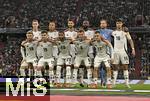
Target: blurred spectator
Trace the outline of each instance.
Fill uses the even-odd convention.
[[[135,22],[136,26],[142,26],[144,23],[144,16],[142,15],[137,15],[135,18]]]
[[[17,18],[16,20],[15,16],[9,16],[5,21],[5,27],[8,28],[16,28],[17,24]]]
[[[99,20],[103,18],[107,19],[110,24],[110,27],[114,26],[114,20],[117,18],[123,18],[127,25],[127,26],[131,26],[140,25],[144,24],[143,20],[148,18],[146,17],[150,15],[150,1],[146,0],[142,1],[138,0],[130,1],[132,0],[117,0],[119,1],[111,0],[61,0],[31,0],[21,0],[17,1],[11,0],[1,0],[2,7],[1,5],[0,9],[1,13],[0,22],[0,27],[5,27],[5,25],[11,27],[23,27],[21,28],[31,27],[31,22],[33,19],[37,19],[41,21],[41,26],[47,26],[49,20],[53,19],[57,21],[58,25],[58,27],[65,27],[66,25],[67,19],[72,18],[77,19],[77,25],[81,25],[79,24],[85,19],[89,19],[93,27],[94,26],[98,26],[99,22]],[[7,19],[6,21],[4,20]]]
[[[12,75],[16,75],[16,71],[18,67],[19,68],[20,67],[21,59],[20,49],[20,45],[22,38],[21,39],[10,37],[12,38],[8,38],[9,41],[7,42],[5,42],[5,47],[1,48],[0,59],[0,70],[2,70],[2,75],[4,76],[8,75],[6,76]]]

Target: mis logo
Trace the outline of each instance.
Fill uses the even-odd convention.
[[[33,84],[35,88],[31,89],[31,88],[30,84],[31,80],[30,78],[18,78],[18,81],[15,82],[17,82],[17,86],[15,88],[13,84],[14,80],[13,82],[12,78],[6,78],[6,96],[10,96],[10,92],[12,92],[12,95],[15,96],[19,95],[18,93],[20,89],[21,95],[21,96],[25,96],[25,89],[27,92],[26,91],[27,96],[30,96],[31,91],[33,91],[33,94],[36,96],[42,96],[46,95],[47,91],[46,87],[42,86],[42,85],[47,83],[45,79],[43,78],[38,78],[34,79]],[[25,82],[27,85],[26,90],[25,88],[25,84],[24,86]],[[37,83],[40,82],[40,84]]]

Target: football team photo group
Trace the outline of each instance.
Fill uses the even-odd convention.
[[[30,76],[28,77],[38,78],[47,77],[48,82],[50,87],[59,87],[57,88],[66,87],[76,87],[76,85],[80,85],[81,87],[96,88],[100,86],[108,88],[115,88],[119,70],[123,70],[123,75],[125,82],[125,87],[130,88],[129,81],[129,74],[128,67],[129,63],[128,48],[130,48],[132,56],[135,57],[135,52],[134,43],[130,35],[128,28],[124,26],[124,20],[120,19],[115,20],[116,27],[112,30],[108,28],[109,23],[104,19],[99,20],[99,29],[94,29],[90,28],[90,23],[88,20],[84,20],[79,28],[75,28],[75,24],[74,20],[70,19],[67,20],[67,28],[64,30],[57,30],[57,25],[56,21],[50,21],[48,26],[48,30],[41,30],[39,21],[35,19],[32,22],[32,29],[26,33],[26,37],[24,41],[22,41],[21,46],[22,61],[19,69],[20,73],[20,77],[25,77]],[[100,85],[98,82],[99,78],[101,81]],[[85,84],[84,79],[88,79]]]

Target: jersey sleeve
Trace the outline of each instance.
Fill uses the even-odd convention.
[[[74,32],[74,37],[73,35],[74,40],[73,38],[74,41],[77,37],[77,32]]]
[[[132,39],[130,33],[129,32],[125,32],[126,33],[126,37],[129,41],[130,40]]]
[[[24,48],[24,46],[26,42],[27,41],[22,41],[21,46],[23,46]]]
[[[115,33],[113,30],[111,35],[114,36],[114,32]]]
[[[59,37],[59,32],[57,30],[55,39]]]
[[[21,46],[21,54],[23,58],[24,60],[25,58],[25,47]]]
[[[65,34],[65,38],[70,38],[69,34],[67,34],[69,33],[65,31],[64,34]]]
[[[76,51],[76,49],[75,44],[71,44],[70,46],[71,50],[70,48],[70,53],[72,57],[75,57]]]

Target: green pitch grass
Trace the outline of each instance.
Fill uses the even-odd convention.
[[[103,88],[99,86],[98,89],[103,90],[122,90],[120,91],[114,91],[116,92],[112,91],[83,91],[81,90],[85,90],[89,89],[92,90],[91,88],[83,87],[78,86],[80,85],[75,85],[77,86],[69,89],[75,89],[77,90],[63,90],[63,89],[67,89],[65,88],[51,88],[50,93],[50,94],[59,95],[63,94],[64,96],[64,94],[67,95],[118,95],[125,96],[123,95],[128,96],[133,95],[150,96],[150,92],[134,92],[134,90],[146,90],[146,91],[150,90],[150,85],[146,84],[148,85],[144,84],[134,84],[130,85],[131,87],[132,88],[128,88],[123,84],[120,84],[116,85],[116,87],[111,89]],[[58,89],[62,89],[61,90],[60,90]],[[67,88],[68,89],[70,88]]]

